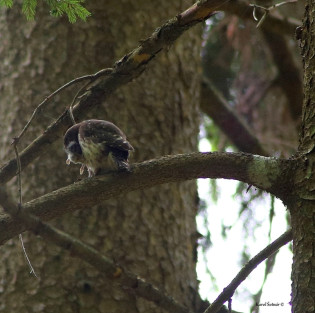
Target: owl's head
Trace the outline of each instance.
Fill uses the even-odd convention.
[[[68,156],[68,158],[66,162],[69,166],[70,162],[77,163],[84,163],[84,158],[81,147],[79,143],[78,134],[80,125],[78,124],[77,124],[68,129],[69,130],[65,133],[64,140],[64,149]]]

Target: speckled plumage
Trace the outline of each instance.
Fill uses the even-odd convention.
[[[68,155],[67,164],[71,162],[84,164],[80,171],[82,174],[85,165],[87,168],[90,176],[98,175],[100,171],[121,170],[129,170],[128,156],[130,151],[134,150],[130,143],[127,140],[125,135],[117,126],[110,122],[101,120],[86,120],[69,128],[64,137],[64,144],[65,150]]]

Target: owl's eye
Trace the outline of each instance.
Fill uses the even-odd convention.
[[[78,154],[82,155],[82,150],[80,145],[78,145],[80,144],[74,141],[72,141],[68,146],[68,150],[73,153],[76,154]]]

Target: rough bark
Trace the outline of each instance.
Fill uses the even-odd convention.
[[[193,153],[190,154],[171,156],[134,165],[131,173],[124,173],[100,176],[87,179],[46,194],[39,198],[26,203],[23,208],[24,212],[36,215],[42,220],[47,221],[65,214],[81,209],[90,210],[90,206],[109,199],[141,189],[144,189],[162,184],[200,178],[221,178],[239,180],[272,193],[285,201],[291,197],[291,184],[292,170],[295,166],[295,160],[278,160],[274,158],[268,158],[241,153]],[[21,231],[28,228],[22,224],[6,215],[0,216],[0,224],[3,231],[0,234],[0,244],[16,235]],[[2,203],[2,198],[0,193],[0,203]]]
[[[294,313],[307,312],[315,312],[315,248],[315,197],[314,193],[315,187],[315,142],[314,138],[315,130],[315,86],[314,82],[315,62],[315,39],[314,35],[315,23],[315,5],[314,1],[307,1],[303,29],[300,43],[304,66],[304,96],[302,116],[302,124],[299,151],[301,159],[301,165],[296,172],[295,183],[295,200],[290,203],[289,208],[291,213],[293,236],[293,249],[294,255],[292,277],[292,307]]]
[[[135,172],[139,174],[145,165],[141,188],[153,186],[154,179],[167,184],[139,191],[130,187],[134,182],[133,174],[111,178],[102,177],[78,183],[59,190],[61,196],[65,190],[65,203],[71,213],[53,222],[56,226],[76,236],[131,272],[142,277],[181,301],[186,306],[194,309],[197,286],[195,271],[195,254],[196,232],[194,219],[197,207],[195,182],[175,183],[171,182],[199,177],[221,177],[228,164],[218,163],[211,176],[202,164],[192,176],[195,166],[181,172],[181,166],[188,165],[175,160],[173,173],[169,163],[159,164],[162,173],[150,172],[151,163],[135,166]],[[107,1],[105,5],[97,2],[91,10],[94,15],[87,24],[81,23],[71,25],[40,14],[36,22],[26,24],[15,10],[8,11],[0,17],[0,22],[3,32],[0,54],[3,61],[0,66],[3,77],[0,87],[3,92],[0,109],[2,132],[0,155],[2,163],[13,158],[13,151],[9,144],[12,138],[19,132],[37,103],[57,87],[76,76],[94,72],[111,64],[133,48],[136,41],[149,35],[154,27],[184,9],[179,5],[173,5],[166,1],[159,2],[159,11],[145,0],[140,3]],[[200,40],[191,31],[165,53],[161,54],[158,60],[143,77],[115,92],[106,102],[99,105],[97,112],[86,113],[85,117],[94,117],[111,120],[123,129],[136,150],[132,160],[140,161],[168,154],[186,153],[196,149],[198,127],[197,86],[196,71]],[[34,236],[25,236],[28,252],[41,279],[30,278],[17,240],[11,240],[1,247],[0,312],[153,312],[161,312],[154,305],[136,297],[132,290],[110,283],[82,261],[73,261],[64,250],[57,248]],[[315,70],[314,57],[314,4],[310,1],[307,7],[301,44],[305,64],[303,122],[299,156],[293,162],[258,157],[244,167],[234,164],[239,176],[233,177],[231,169],[225,176],[253,183],[277,195],[288,204],[291,211],[294,242],[293,293],[292,299],[294,312],[314,312],[314,232],[314,185],[314,143],[315,123],[313,74]],[[61,139],[52,141],[53,152],[42,157],[23,173],[23,191],[27,209],[34,210],[51,218],[56,217],[62,210],[51,202],[41,202],[55,194],[49,192],[77,180],[78,167],[66,168]],[[66,108],[74,95],[74,90],[57,97],[36,121],[19,148],[23,148]],[[14,227],[13,233],[24,230],[22,224],[14,225],[7,215],[0,222]],[[87,193],[94,188],[100,192],[90,202]],[[16,180],[9,182],[8,187],[16,197]],[[93,206],[96,202],[99,206],[85,210],[77,210],[85,206]],[[46,193],[49,194],[34,201],[28,201]],[[109,195],[114,198],[103,202]]]
[[[141,41],[138,47],[126,54],[110,68],[102,69],[96,73],[82,76],[71,81],[59,88],[45,99],[36,109],[33,114],[42,111],[46,100],[50,99],[55,94],[74,84],[85,80],[85,84],[80,90],[73,102],[74,102],[73,112],[76,119],[84,118],[87,111],[98,108],[98,105],[103,102],[118,88],[137,78],[147,67],[148,63],[154,59],[158,53],[167,49],[174,43],[176,39],[193,26],[201,22],[210,17],[220,1],[218,0],[203,0],[196,3],[180,14],[170,19],[161,26],[156,29],[151,36]],[[52,124],[48,126],[43,134],[39,136],[22,151],[19,158],[21,164],[22,170],[47,150],[52,151],[51,145],[72,125],[68,107]],[[5,183],[15,176],[17,169],[17,162],[15,158],[9,161],[0,168],[0,184]],[[20,141],[23,130],[16,141]]]
[[[17,10],[8,10],[1,17],[0,22],[3,30],[1,57],[2,91],[0,115],[3,132],[1,140],[1,163],[12,158],[11,138],[17,135],[38,103],[53,90],[75,77],[94,72],[109,66],[133,48],[140,39],[145,38],[164,21],[185,9],[180,4],[160,1],[157,9],[148,1],[128,2],[107,1],[92,3],[90,9],[93,15],[86,24],[80,22],[71,26],[65,19],[61,21],[40,13],[35,22],[27,23]],[[78,237],[126,268],[166,291],[189,307],[193,308],[197,284],[195,269],[196,228],[194,219],[197,209],[195,181],[178,184],[168,184],[143,191],[137,191],[111,200],[87,211],[83,210],[54,221],[54,225]],[[140,78],[117,91],[93,113],[86,113],[85,118],[91,117],[110,120],[124,130],[135,149],[131,162],[149,159],[163,155],[189,152],[197,149],[198,121],[198,108],[195,100],[198,96],[197,72],[200,41],[199,28],[188,33],[166,53],[161,53],[153,66]],[[15,238],[1,248],[1,301],[0,312],[122,312],[161,312],[154,305],[138,298],[120,287],[104,281],[95,270],[78,261],[73,261],[66,252],[36,237],[25,235],[26,248],[40,279],[30,277],[18,242]],[[75,181],[78,176],[78,167],[67,168],[61,140],[56,141],[53,152],[41,157],[23,173],[23,190],[25,201]],[[49,104],[49,110],[43,111],[21,143],[20,149],[41,133],[69,104],[75,92],[73,87],[71,92],[65,92]],[[8,185],[16,196],[15,180],[11,180]]]

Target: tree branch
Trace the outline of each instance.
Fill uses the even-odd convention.
[[[200,178],[222,178],[242,181],[267,191],[286,201],[290,193],[290,180],[292,176],[290,170],[293,160],[276,159],[242,153],[217,153],[196,153],[168,156],[133,165],[130,173],[113,172],[106,175],[85,179],[79,182],[54,191],[24,204],[24,210],[28,213],[36,215],[42,220],[46,221],[69,212],[90,207],[108,199],[133,191],[166,183],[177,182]],[[22,223],[15,222],[5,214],[0,219],[0,244],[26,230]]]
[[[12,216],[14,220],[24,224],[27,228],[31,229],[34,233],[55,244],[68,251],[70,256],[80,258],[98,270],[108,279],[120,284],[125,292],[133,292],[138,296],[155,303],[158,306],[170,312],[181,313],[191,313],[189,309],[183,306],[175,300],[138,276],[126,270],[103,255],[93,248],[68,234],[49,225],[43,222],[37,217],[30,214],[24,213],[24,208],[21,209],[8,194],[4,187],[0,185],[0,202],[4,209]],[[219,312],[224,313],[228,312],[226,308],[222,306]]]
[[[168,21],[163,25],[155,30],[151,36],[141,42],[139,46],[125,56],[114,64],[112,73],[106,73],[106,75],[102,75],[102,71],[97,72],[98,77],[88,84],[75,105],[73,111],[74,115],[78,120],[85,116],[86,112],[98,106],[111,94],[119,87],[126,84],[139,76],[146,68],[148,63],[160,52],[175,42],[182,34],[193,26],[203,21],[213,15],[215,10],[222,4],[222,0],[203,0],[197,2],[185,11]],[[36,139],[20,153],[22,169],[32,162],[43,153],[49,151],[52,143],[61,137],[64,133],[72,124],[68,109],[53,123],[49,126],[43,134]],[[0,169],[0,182],[4,183],[8,181],[16,175],[17,167],[16,159],[12,159]]]
[[[203,82],[201,86],[201,99],[200,103],[202,111],[208,115],[219,127],[227,136],[230,140],[239,150],[244,152],[268,156],[268,152],[264,150],[259,141],[253,134],[245,122],[240,119],[238,115],[226,101],[224,98],[206,78],[203,78]]]
[[[21,132],[18,136],[18,137],[14,138],[15,144],[17,145],[22,137],[25,133],[31,124],[33,120],[44,108],[44,107],[48,102],[50,100],[54,97],[59,93],[73,85],[86,80],[92,81],[92,80],[97,78],[98,73],[95,74],[89,75],[87,75],[76,78],[62,86],[56,90],[48,96],[36,107],[31,116],[31,117]],[[111,69],[106,69],[107,71]]]
[[[4,188],[0,188],[0,195],[1,203],[8,212],[14,216],[13,220],[24,225],[35,233],[69,251],[71,256],[77,257],[85,261],[97,269],[109,279],[119,283],[126,288],[133,292],[138,296],[153,302],[170,312],[183,313],[187,313],[190,311],[178,303],[172,298],[166,295],[150,284],[141,279],[134,274],[125,270],[120,266],[114,263],[109,259],[102,255],[96,250],[90,246],[85,244],[77,239],[55,228],[44,223],[37,217],[24,213],[24,209],[20,210],[18,207],[7,194]],[[292,230],[289,230],[261,251],[246,264],[231,282],[208,308],[204,313],[216,313],[221,309],[225,302],[232,298],[235,291],[238,287],[260,263],[269,257],[285,244],[292,240]]]
[[[282,17],[275,16],[269,13],[264,20],[260,27],[269,31],[282,35],[286,35],[293,36],[297,27],[301,26],[301,21],[292,18]],[[219,9],[224,11],[238,16],[243,19],[248,19],[254,22],[253,13],[253,8],[247,3],[243,1],[232,1],[225,3]],[[261,16],[263,15],[264,11],[261,9]],[[259,9],[256,10],[259,11]]]
[[[155,30],[151,36],[145,40],[135,49],[114,64],[113,71],[110,75],[103,76],[101,71],[95,74],[99,74],[97,79],[87,86],[85,91],[76,104],[73,111],[77,119],[81,119],[90,110],[97,107],[102,102],[119,87],[131,81],[140,75],[145,70],[148,63],[162,50],[169,47],[183,33],[196,24],[203,21],[216,12],[214,10],[223,10],[230,13],[235,14],[243,18],[248,18],[252,19],[252,9],[245,3],[238,1],[206,0],[202,0],[197,2],[185,11],[168,21],[163,25]],[[28,165],[45,152],[51,150],[51,144],[61,137],[64,133],[72,124],[68,110],[66,110],[56,121],[47,128],[43,134],[36,139],[27,147],[20,154],[22,169]],[[268,15],[262,27],[272,31],[288,34],[292,34],[299,23],[290,21],[287,19],[281,19]],[[17,167],[16,159],[12,159],[0,169],[0,184],[5,183],[16,175]]]
[[[142,279],[113,262],[92,247],[64,232],[42,222],[39,218],[24,212],[24,208],[19,210],[18,205],[13,202],[4,189],[5,188],[0,187],[0,196],[1,202],[6,211],[13,216],[13,222],[22,223],[36,234],[68,251],[72,257],[76,257],[88,263],[95,268],[108,279],[113,281],[119,283],[126,292],[133,292],[138,296],[153,302],[158,306],[169,312],[182,313],[188,313],[191,311],[177,302],[171,297],[165,294],[151,284],[146,282]]]
[[[225,302],[232,298],[233,295],[238,286],[242,283],[257,266],[283,246],[292,240],[292,230],[289,230],[283,234],[278,238],[266,247],[261,251],[246,264],[231,282],[223,291],[204,313],[214,313],[218,312]]]

